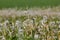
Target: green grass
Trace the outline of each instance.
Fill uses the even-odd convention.
[[[60,4],[60,0],[0,0],[0,8],[15,8],[13,7],[23,8],[30,7],[28,8],[33,7],[47,7],[51,6],[49,7],[59,6]]]
[[[59,38],[60,38],[60,18],[59,18],[60,16],[57,17],[57,16],[53,16],[51,17],[51,16],[46,16],[45,14],[44,16],[37,16],[37,15],[36,16],[29,16],[29,19],[28,16],[16,16],[15,18],[11,17],[10,15],[9,17],[2,17],[2,16],[0,16],[0,21],[2,21],[2,22],[0,22],[0,40],[43,40],[44,39],[44,40],[46,39],[46,40],[60,40]],[[53,17],[55,17],[54,19]],[[49,25],[47,26],[47,25]],[[3,20],[4,20],[4,21]],[[42,22],[43,21],[43,22]],[[42,23],[43,23],[43,24]],[[27,25],[26,25],[27,24]]]

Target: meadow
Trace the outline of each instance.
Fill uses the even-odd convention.
[[[53,16],[46,16],[48,15],[40,16],[35,15],[37,16],[28,16],[24,15],[26,16],[14,16],[16,17],[11,16],[7,17],[3,16],[4,17],[0,16],[0,40],[60,40],[60,16],[55,16],[57,15]]]
[[[33,7],[31,8],[36,7],[43,7],[41,8],[45,7],[48,8],[49,7],[53,7],[60,6],[60,0],[0,0],[0,9],[3,8],[15,8],[13,7],[22,8],[26,8],[26,7],[30,8]]]
[[[0,0],[0,40],[60,40],[60,0]],[[44,9],[44,10],[40,9],[42,8]],[[48,8],[46,9],[45,9],[44,8]],[[18,9],[20,10],[17,10]],[[53,15],[54,14],[56,15]]]

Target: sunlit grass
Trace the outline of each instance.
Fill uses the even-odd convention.
[[[4,17],[0,16],[0,40],[60,40],[60,18],[57,16],[45,16],[47,15],[41,16],[36,16],[38,15],[34,16],[28,16],[30,17],[26,16],[22,16],[10,17],[12,16],[8,17]]]

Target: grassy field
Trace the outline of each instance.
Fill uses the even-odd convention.
[[[10,17],[4,17],[0,16],[0,40],[60,40],[60,17],[59,19],[60,16],[50,16],[44,15],[46,16],[19,16],[15,17],[17,16],[13,17],[9,16]]]
[[[0,9],[3,9],[1,10],[0,11],[0,40],[60,40],[60,6],[59,8],[60,4],[60,0],[0,0]],[[18,8],[23,8],[24,9],[29,8],[33,8],[29,10],[30,9],[26,10],[21,10]],[[41,10],[39,9],[42,8],[45,7],[49,9]],[[19,9],[18,11],[16,8],[16,7]],[[54,7],[52,9],[49,7]],[[37,9],[34,9],[35,6]],[[7,9],[8,7],[10,9]],[[4,9],[5,7],[6,9]],[[59,7],[56,7],[57,6]]]
[[[12,8],[16,7],[20,8],[24,8],[29,7],[27,8],[34,7],[47,7],[51,6],[49,7],[59,6],[60,4],[60,0],[0,0],[0,8]]]

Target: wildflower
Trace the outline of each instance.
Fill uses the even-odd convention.
[[[17,20],[15,24],[15,26],[17,26],[19,28],[23,27],[22,26],[22,25],[21,21]]]

